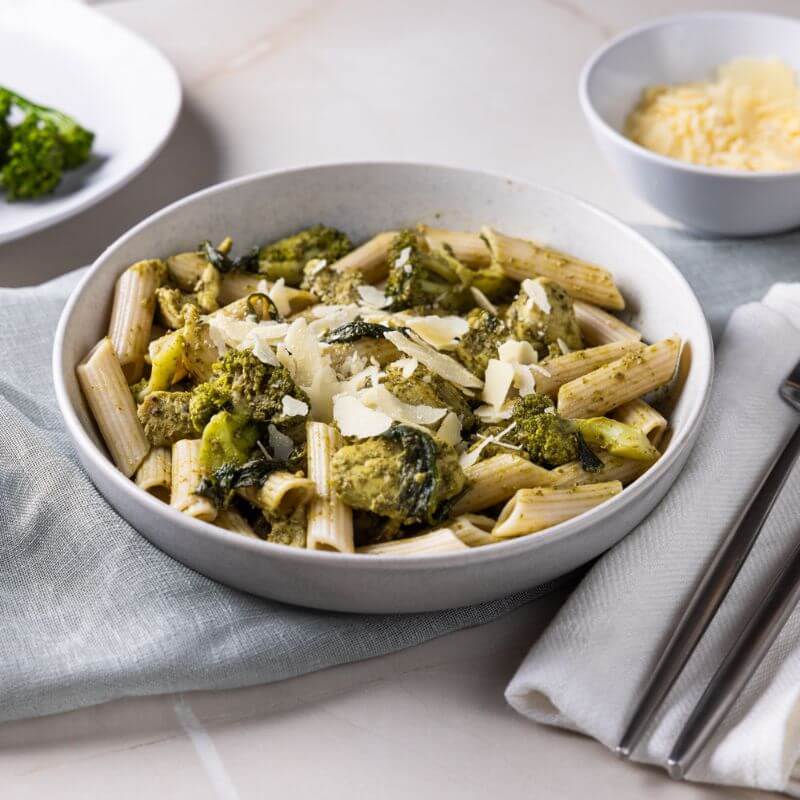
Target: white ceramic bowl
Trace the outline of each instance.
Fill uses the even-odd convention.
[[[110,503],[155,545],[191,567],[222,582],[253,593],[301,605],[356,612],[406,612],[439,609],[484,601],[551,580],[590,560],[621,539],[658,503],[678,474],[698,434],[712,378],[712,346],[706,321],[692,290],[672,263],[646,240],[610,216],[568,195],[523,182],[462,169],[416,164],[370,163],[321,166],[257,175],[216,186],[179,201],[142,222],[104,252],[71,297],[60,320],[54,347],[54,380],[59,405],[86,471]],[[692,355],[683,390],[671,420],[675,432],[664,455],[650,471],[606,504],[544,533],[463,553],[411,558],[358,556],[306,551],[240,537],[181,514],[142,491],[112,466],[86,410],[74,372],[77,362],[106,331],[114,282],[132,261],[191,249],[204,239],[215,241],[231,234],[239,251],[316,222],[342,227],[358,242],[379,231],[420,222],[472,230],[485,223],[512,234],[533,235],[555,246],[611,268],[629,304],[629,318],[651,341],[679,331]]]
[[[774,233],[800,225],[800,171],[749,173],[695,166],[659,155],[632,142],[621,133],[626,118],[647,85],[687,82],[711,77],[718,66],[737,57],[778,57],[800,72],[800,20],[759,13],[714,12],[670,17],[643,25],[613,40],[592,57],[582,72],[579,87],[580,103],[601,151],[644,199],[660,211],[694,229],[720,235],[744,236]]]

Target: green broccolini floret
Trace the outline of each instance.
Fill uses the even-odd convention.
[[[385,294],[391,301],[390,310],[396,311],[411,308],[437,307],[449,310],[462,310],[473,303],[468,288],[473,279],[473,272],[445,252],[432,250],[424,237],[414,230],[404,230],[397,235],[390,245],[387,257],[389,271]]]
[[[533,393],[516,401],[513,408],[513,419],[516,424],[508,438],[523,447],[533,462],[549,467],[555,467],[578,459],[579,453],[578,439],[573,425],[556,413],[552,401],[547,396]]]
[[[136,411],[144,430],[145,435],[149,442],[155,446],[169,446],[183,439],[197,438],[202,428],[195,425],[190,414],[190,393],[183,391],[154,391],[147,395]]]
[[[60,111],[36,104],[8,89],[0,87],[0,165],[0,182],[9,200],[28,199],[51,193],[59,184],[64,170],[76,169],[88,160],[95,135],[81,126],[76,120]],[[11,113],[15,108],[25,115],[18,125],[8,124]]]
[[[490,359],[498,357],[498,347],[510,337],[508,329],[501,319],[493,314],[481,308],[477,308],[470,311],[466,318],[469,329],[461,338],[454,353],[464,366],[483,380]]]
[[[318,224],[287,237],[263,246],[259,252],[259,271],[272,281],[283,277],[287,285],[298,286],[303,278],[303,270],[310,259],[324,259],[331,264],[348,254],[353,248],[352,242],[346,234],[334,228]]]
[[[294,382],[285,367],[273,367],[263,363],[249,350],[230,350],[214,366],[210,380],[197,386],[193,391],[190,403],[190,414],[194,424],[202,428],[214,414],[221,410],[228,410],[259,423],[272,423],[278,425],[296,422],[296,418],[283,415],[283,397],[287,395],[308,404],[308,397]]]

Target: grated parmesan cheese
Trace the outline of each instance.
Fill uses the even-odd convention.
[[[424,316],[408,317],[405,322],[406,326],[412,330],[430,345],[438,349],[454,346],[459,338],[466,334],[470,326],[464,318],[456,316],[442,316],[430,315]]]
[[[413,340],[399,331],[392,331],[386,333],[384,338],[392,343],[402,352],[411,357],[415,358],[433,372],[459,386],[478,388],[482,388],[483,382],[452,358],[435,350],[425,343]]]
[[[451,411],[446,415],[437,431],[437,437],[445,443],[455,447],[461,442],[461,436],[462,426],[457,414]]]
[[[515,372],[513,365],[496,359],[490,359],[487,366],[484,386],[481,398],[484,402],[496,408],[500,408],[504,403],[513,384]]]
[[[366,438],[379,435],[388,429],[391,425],[393,420],[387,415],[380,411],[368,407],[358,398],[352,395],[337,395],[333,400],[333,417],[342,435],[360,438]]]
[[[359,392],[359,400],[369,407],[382,412],[395,421],[415,425],[427,426],[436,423],[446,415],[448,409],[436,408],[422,404],[416,405],[403,402],[383,386],[379,385]]]
[[[284,395],[282,398],[282,411],[283,415],[288,417],[297,416],[305,416],[308,414],[309,410],[308,404],[289,395]]]
[[[283,278],[279,278],[272,286],[268,293],[268,297],[272,300],[279,314],[283,317],[288,317],[291,313],[290,294]]]
[[[381,309],[386,307],[391,303],[391,299],[386,297],[382,291],[374,286],[366,284],[358,286],[356,290],[364,304],[376,308]]]
[[[538,279],[525,278],[521,283],[521,287],[528,297],[527,306],[532,309],[535,305],[545,314],[550,314],[551,310],[551,305],[545,289]]]

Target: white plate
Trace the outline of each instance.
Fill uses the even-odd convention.
[[[181,200],[137,225],[102,254],[65,306],[54,343],[54,383],[59,406],[80,458],[92,480],[118,512],[158,547],[196,570],[245,591],[301,605],[356,612],[410,612],[454,607],[488,600],[551,580],[590,560],[621,539],[658,503],[679,473],[698,435],[711,384],[713,356],[709,331],[699,303],[677,268],[645,239],[615,219],[577,199],[545,187],[463,169],[418,164],[372,163],[329,165],[258,175],[222,184]],[[466,552],[408,558],[349,555],[302,550],[239,536],[179,513],[137,487],[110,463],[83,401],[74,371],[81,358],[107,331],[114,284],[119,274],[133,261],[188,250],[206,238],[217,241],[231,234],[238,252],[317,222],[344,228],[355,240],[419,221],[442,227],[473,230],[486,223],[510,234],[534,237],[611,269],[628,303],[627,317],[651,341],[679,332],[685,341],[684,385],[671,418],[673,435],[661,459],[618,496],[582,515],[538,534]]]
[[[153,159],[170,135],[181,106],[181,88],[175,69],[155,48],[98,13],[70,0],[1,0],[0,5],[0,83],[37,102],[59,108],[96,133],[92,162],[66,174],[54,194],[32,201],[7,202],[0,191],[0,244],[56,223],[92,205],[127,183]]]

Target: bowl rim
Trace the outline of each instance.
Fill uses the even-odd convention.
[[[584,115],[591,124],[599,129],[616,144],[635,156],[672,169],[698,175],[706,175],[737,181],[749,181],[790,180],[800,178],[800,167],[790,170],[780,171],[776,170],[748,172],[725,167],[711,167],[693,164],[659,154],[642,146],[625,136],[606,121],[594,106],[589,89],[589,83],[596,68],[609,53],[627,41],[656,29],[679,23],[718,19],[735,19],[743,21],[756,18],[789,23],[798,28],[798,41],[800,45],[800,19],[775,13],[751,11],[727,11],[721,10],[678,14],[659,17],[623,31],[596,50],[582,67],[578,82],[578,99]],[[800,70],[794,70],[796,75],[800,75]]]
[[[665,474],[687,446],[692,446],[708,405],[714,369],[714,353],[710,327],[701,306],[689,283],[671,260],[646,238],[609,213],[567,192],[515,177],[448,164],[398,160],[322,162],[255,173],[216,184],[177,200],[142,220],[104,249],[71,293],[60,315],[53,346],[52,365],[55,393],[59,409],[79,454],[121,492],[166,523],[175,525],[224,547],[240,548],[244,551],[310,565],[328,562],[329,567],[346,569],[358,565],[383,571],[423,571],[432,567],[454,569],[490,561],[506,559],[545,545],[554,539],[564,539],[580,534],[611,516],[624,504],[632,503]],[[409,168],[464,173],[523,185],[576,204],[601,218],[625,236],[633,238],[682,284],[693,311],[702,322],[702,333],[692,346],[692,368],[703,371],[701,389],[689,409],[685,426],[672,437],[667,449],[653,466],[613,498],[574,518],[554,526],[545,533],[509,539],[491,546],[462,551],[406,557],[385,555],[378,558],[366,558],[361,554],[336,553],[287,547],[242,536],[231,536],[230,532],[182,513],[142,489],[118,470],[85,431],[70,400],[64,378],[66,366],[64,355],[66,333],[85,290],[113,253],[146,228],[157,223],[177,209],[205,198],[277,176],[312,171],[361,167],[384,168]]]

